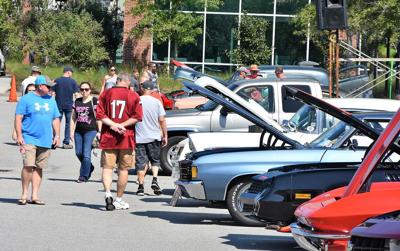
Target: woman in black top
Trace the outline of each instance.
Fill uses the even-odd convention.
[[[96,117],[95,113],[97,104],[97,98],[91,95],[91,87],[90,83],[86,82],[82,82],[80,85],[80,90],[82,97],[76,99],[73,106],[71,124],[71,138],[73,138],[75,142],[75,151],[77,156],[81,163],[80,169],[80,173],[79,177],[77,181],[79,183],[88,181],[94,169],[94,167],[91,161],[92,142],[97,135],[98,130],[98,126],[96,122]]]

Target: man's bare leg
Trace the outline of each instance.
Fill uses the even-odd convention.
[[[157,166],[152,166],[152,170],[153,178],[155,177],[156,179],[158,176],[159,167]]]
[[[139,170],[141,171],[137,171],[137,176],[139,184],[139,185],[143,185],[144,183],[145,175],[146,171],[144,170]]]
[[[152,166],[151,169],[152,167],[153,178],[152,182],[151,187],[156,195],[160,195],[161,194],[161,190],[158,184],[157,178],[158,174],[159,167],[157,166]]]
[[[32,195],[31,197],[32,201],[37,200],[39,199],[38,194],[39,189],[41,184],[42,178],[42,169],[40,168],[33,168],[32,175]]]
[[[120,168],[119,173],[119,175],[117,185],[117,197],[121,198],[123,196],[128,180],[128,169],[121,170]]]
[[[111,190],[112,180],[113,169],[107,168],[103,168],[102,171],[102,180],[105,192],[108,193],[110,193]]]
[[[24,166],[21,172],[22,193],[21,198],[25,200],[28,198],[29,186],[29,185],[32,180],[32,172],[33,167],[28,166]]]

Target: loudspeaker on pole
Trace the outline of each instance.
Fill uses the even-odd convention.
[[[348,25],[347,16],[347,11],[346,0],[316,0],[317,21],[318,29],[325,30],[329,30],[346,29]]]

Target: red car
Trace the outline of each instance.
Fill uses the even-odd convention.
[[[388,152],[389,148],[395,141],[398,137],[400,130],[400,109],[373,145],[367,154],[348,186],[340,188],[324,193],[301,205],[296,209],[295,214],[298,222],[291,224],[291,231],[297,243],[303,248],[309,250],[313,250],[346,251],[350,233],[352,229],[369,218],[396,210],[400,209],[400,177],[392,177],[390,170],[396,169],[400,168],[399,162],[379,165]],[[385,175],[387,182],[376,182],[370,179],[371,174],[376,167],[388,169]]]

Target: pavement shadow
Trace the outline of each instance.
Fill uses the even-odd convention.
[[[4,179],[7,180],[16,180],[20,181],[22,179],[19,177],[0,177],[0,180]]]
[[[235,226],[241,226],[237,222],[233,221],[229,214],[202,213],[177,212],[176,211],[172,212],[166,211],[141,211],[143,212],[137,211],[139,212],[132,212],[131,214],[139,216],[147,217],[152,218],[162,219],[174,224],[185,224],[208,225],[214,225]]]
[[[0,203],[18,204],[16,203],[18,203],[18,199],[12,198],[0,198]]]
[[[71,203],[63,203],[60,205],[64,206],[81,207],[93,209],[102,211],[106,211],[104,205],[92,204],[83,203],[79,202],[75,202]]]
[[[53,181],[71,182],[77,183],[77,179],[73,179],[59,178],[48,178],[48,180]],[[90,182],[97,183],[102,183],[102,181],[100,180],[94,180],[90,179],[87,183],[92,183]],[[128,183],[136,183],[136,181],[128,181]],[[116,181],[118,180],[113,180],[114,183],[118,182]]]
[[[19,145],[15,142],[3,142],[3,144],[8,145],[14,146],[18,146]]]
[[[288,236],[278,236],[258,235],[236,234],[229,234],[220,238],[228,240],[222,244],[233,246],[237,249],[254,250],[263,250],[278,251],[282,251],[299,250],[298,246],[292,237]]]
[[[217,208],[226,209],[226,205],[223,203],[212,203],[208,201],[204,201],[191,199],[184,198],[186,199],[179,199],[175,207],[183,207],[187,208],[198,207],[213,208]],[[145,202],[167,203],[164,205],[169,205],[171,198],[167,198],[154,195],[150,197],[145,197],[139,200]]]

